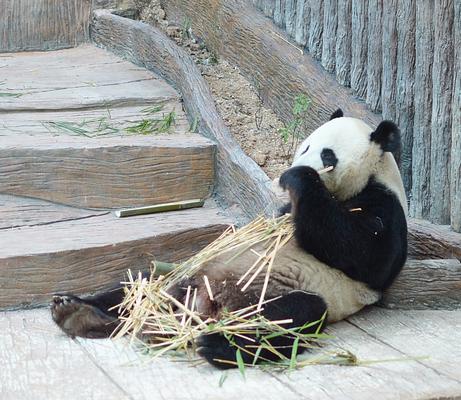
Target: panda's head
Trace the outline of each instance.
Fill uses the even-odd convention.
[[[331,120],[314,131],[297,149],[292,166],[310,166],[318,171],[332,165],[332,171],[321,174],[321,178],[330,192],[342,201],[349,199],[363,190],[372,176],[378,181],[397,195],[405,212],[407,208],[404,189],[398,168],[392,153],[400,149],[400,134],[396,125],[389,121],[382,121],[375,130],[359,119],[344,117],[341,110],[337,110],[332,116]]]

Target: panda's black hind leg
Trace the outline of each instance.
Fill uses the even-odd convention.
[[[284,325],[288,329],[305,325],[310,322],[320,321],[328,308],[322,298],[314,294],[302,291],[292,291],[279,299],[266,304],[261,314],[266,318],[273,321],[278,320],[292,319],[293,323]],[[204,334],[199,337],[197,341],[198,348],[197,352],[211,364],[220,369],[236,368],[236,353],[238,347],[243,348],[240,352],[245,364],[253,364],[254,360],[254,354],[256,350],[255,345],[258,345],[258,338],[254,335],[249,337],[255,342],[250,341],[238,336],[234,336],[232,340],[234,344],[231,344],[227,338],[220,334],[215,333],[211,334]],[[287,357],[291,356],[294,338],[284,336],[280,336],[269,340],[272,346],[276,348],[282,354]],[[272,352],[267,350],[262,350],[259,354],[257,362],[264,362],[265,360],[276,361],[280,358]],[[321,326],[315,324],[302,331],[306,334],[313,333],[323,330],[323,321]]]
[[[110,336],[118,326],[118,315],[117,310],[110,309],[119,304],[123,298],[123,288],[119,287],[118,288],[95,296],[91,296],[83,299],[73,295],[67,294],[55,294],[50,305],[52,318],[57,325],[61,328],[63,332],[72,337],[99,338],[106,338]]]

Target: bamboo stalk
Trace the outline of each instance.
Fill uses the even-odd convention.
[[[208,278],[205,274],[203,277],[204,281],[209,297],[211,301],[214,301],[214,297],[212,292]]]
[[[317,171],[319,175],[323,174],[324,173],[332,171],[334,168],[333,166],[330,166],[326,167],[322,169]]]
[[[275,259],[275,256],[279,248],[281,239],[280,235],[277,239],[273,253],[274,253],[270,260],[269,264],[268,265],[264,282],[257,308],[258,310],[261,309],[262,305],[268,285],[270,275],[273,263]]]
[[[116,210],[115,215],[120,218],[123,217],[135,216],[155,213],[180,210],[192,208],[201,207],[204,205],[204,200],[196,199],[188,200],[161,204],[141,207],[137,207],[125,209]]]

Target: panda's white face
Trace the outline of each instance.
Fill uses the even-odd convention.
[[[320,175],[328,190],[340,200],[347,200],[360,192],[367,184],[372,175],[396,193],[406,210],[406,200],[403,186],[397,166],[391,153],[383,151],[380,145],[369,138],[374,129],[362,121],[354,118],[343,117],[333,119],[323,125],[313,132],[298,148],[292,166],[309,166],[315,169],[320,170],[331,165],[335,168],[331,171]]]

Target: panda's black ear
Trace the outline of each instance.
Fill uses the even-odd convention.
[[[371,133],[370,140],[375,142],[379,144],[384,152],[394,152],[399,150],[401,145],[400,131],[396,124],[390,121],[386,120],[380,123],[374,132]]]
[[[339,118],[344,116],[343,111],[339,108],[330,116],[330,120],[332,120],[336,118]]]

